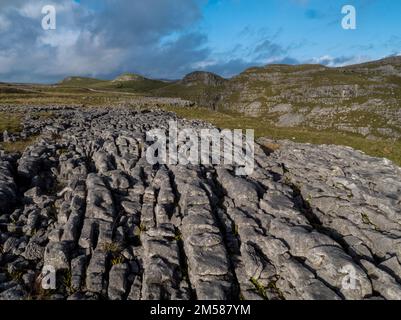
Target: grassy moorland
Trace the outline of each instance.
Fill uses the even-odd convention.
[[[22,120],[24,116],[22,113],[17,112],[10,114],[11,113],[0,112],[0,133],[6,131],[10,133],[19,133],[22,129]],[[30,138],[13,142],[0,142],[0,147],[4,150],[8,152],[20,152],[24,151],[26,147],[30,145],[38,137],[30,137]],[[42,118],[51,118],[51,113],[47,112],[38,112],[35,116]]]
[[[401,141],[379,140],[369,140],[361,136],[356,134],[326,130],[319,131],[315,129],[304,127],[276,127],[271,125],[259,118],[248,117],[238,113],[213,111],[206,108],[180,108],[167,106],[165,109],[176,113],[180,116],[189,119],[199,119],[207,121],[221,128],[236,129],[255,129],[255,138],[262,137],[267,137],[279,140],[288,139],[296,142],[318,144],[329,144],[349,146],[362,151],[369,155],[388,158],[401,166]]]
[[[7,131],[11,133],[15,132],[19,132],[22,128],[21,127],[21,122],[22,114],[18,113],[10,114],[4,112],[0,112],[0,132]]]

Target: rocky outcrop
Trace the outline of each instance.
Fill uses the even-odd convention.
[[[125,73],[123,74],[122,74],[113,80],[112,82],[117,82],[134,81],[141,81],[147,79],[142,76],[137,74],[131,73]]]
[[[225,83],[226,81],[225,79],[215,74],[208,72],[199,71],[195,71],[185,76],[181,81],[181,83],[188,86],[197,85],[202,84],[200,85],[213,86],[219,86]]]
[[[261,118],[268,126],[291,127],[305,127],[311,130],[327,130],[350,133],[376,140],[383,138],[397,140],[401,138],[401,115],[399,106],[400,96],[401,57],[393,57],[382,60],[338,68],[331,68],[320,65],[270,65],[250,68],[238,75],[224,81],[216,75],[203,72],[191,73],[180,82],[186,85],[180,87],[174,86],[165,88],[159,93],[163,95],[175,94],[196,103],[202,107],[206,107],[216,110],[239,112],[250,117]],[[187,86],[202,85],[202,90],[188,90]],[[170,87],[175,92],[170,92]]]
[[[388,160],[373,158],[347,147],[298,144],[286,141],[273,142],[265,139],[259,140],[255,147],[255,171],[249,176],[236,176],[232,166],[150,165],[145,158],[145,133],[152,128],[167,130],[168,121],[177,117],[173,114],[157,110],[142,111],[131,108],[106,109],[52,108],[52,121],[27,118],[23,126],[41,135],[23,154],[7,155],[2,152],[0,162],[0,202],[2,211],[0,217],[0,299],[100,299],[123,300],[154,299],[216,299],[220,300],[293,299],[401,299],[401,234],[400,230],[401,170]],[[49,291],[41,287],[42,271],[50,265],[56,273],[56,287]],[[199,121],[178,120],[180,126],[200,129],[212,126]]]

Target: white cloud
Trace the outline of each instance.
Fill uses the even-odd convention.
[[[0,7],[0,81],[17,81],[21,79],[33,81],[56,81],[65,76],[74,75],[98,75],[104,77],[113,77],[118,73],[124,71],[142,72],[154,77],[176,77],[191,69],[191,64],[206,58],[206,51],[198,47],[205,42],[205,37],[185,32],[201,15],[198,0],[118,0],[103,0],[100,6],[98,0],[85,0],[79,4],[72,0],[51,1],[47,0],[1,0]],[[57,29],[45,31],[41,27],[43,5],[54,4],[57,11]],[[164,37],[168,42],[160,47],[160,42]],[[169,39],[169,34],[177,35]],[[12,21],[12,30],[9,26]]]
[[[321,64],[330,67],[340,67],[348,65],[356,64],[366,62],[370,60],[370,57],[366,56],[356,56],[344,57],[346,56],[340,57],[333,57],[330,55],[324,55],[322,56],[313,58],[305,62],[315,64]]]
[[[59,30],[46,32],[41,36],[38,39],[39,46],[40,45],[48,45],[62,49],[66,47],[72,47],[76,44],[81,32],[77,30],[68,30],[68,29],[63,31]]]

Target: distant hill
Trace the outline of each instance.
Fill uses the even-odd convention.
[[[111,81],[116,82],[134,81],[141,81],[145,80],[145,77],[142,76],[137,74],[131,73],[125,73],[123,74],[122,74],[113,80]]]
[[[62,80],[58,85],[69,86],[86,87],[96,85],[107,81],[103,80],[97,79],[94,78],[84,77],[76,77],[72,76],[74,77],[68,77]]]
[[[0,94],[26,94],[37,93],[37,92],[30,90],[30,89],[20,85],[16,84],[9,84],[1,82],[0,83]]]
[[[181,84],[188,85],[199,85],[214,86],[218,86],[224,84],[226,80],[219,76],[213,73],[208,72],[196,71],[187,75],[182,79]]]
[[[173,82],[167,85],[149,92],[149,94],[162,97],[178,97],[186,100],[190,100],[201,106],[213,107],[219,98],[220,91],[224,89],[224,85],[227,80],[226,80],[219,76],[212,73],[206,72],[196,71],[185,76],[182,80]]]
[[[142,76],[135,74],[129,73],[125,73],[112,80],[103,80],[91,78],[83,77],[69,77],[60,82],[58,86],[70,86],[79,87],[97,90],[123,91],[136,93],[140,93],[144,94],[150,90],[154,90],[169,84],[163,81],[157,80],[148,79]]]
[[[228,80],[209,73],[191,73],[181,81],[153,91],[155,95],[175,96],[194,101],[198,105],[216,110],[239,112],[250,117],[260,117],[267,125],[282,127],[301,127],[320,130],[326,129],[360,135],[370,139],[384,138],[401,139],[401,57],[391,57],[382,60],[338,68],[331,68],[321,65],[269,65],[261,67],[253,67]]]

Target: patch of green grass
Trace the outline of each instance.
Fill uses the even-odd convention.
[[[254,285],[258,292],[260,296],[264,298],[265,299],[267,299],[267,296],[265,288],[258,282],[258,280],[252,277],[250,280],[253,285]]]
[[[91,91],[90,88],[95,86],[93,83],[82,87],[78,86],[60,85],[39,85],[25,86],[35,92],[30,94],[20,94],[0,93],[0,99],[1,103],[6,105],[43,106],[60,104],[59,105],[97,106],[102,105],[116,105],[129,102],[132,97],[126,93],[123,95],[124,90],[107,90],[99,89],[100,92],[96,91]],[[116,92],[112,91],[119,91],[122,93]]]
[[[22,129],[22,123],[21,125],[22,115],[18,113],[16,113],[0,112],[0,133],[1,133],[6,130],[11,133],[16,133],[21,131]]]
[[[76,290],[73,288],[72,283],[72,274],[71,270],[66,270],[62,275],[62,284],[65,288],[70,294],[74,293]]]
[[[369,225],[373,226],[375,230],[379,230],[378,226],[371,221],[369,217],[366,213],[361,213],[361,215],[363,223]]]
[[[351,124],[354,127],[363,127],[367,126],[376,127],[386,127],[387,123],[386,119],[382,117],[375,113],[362,110],[353,110],[355,111],[350,111],[345,114],[337,114],[335,118],[335,123],[342,123],[346,122]]]
[[[95,89],[104,90],[121,91],[139,93],[146,93],[152,90],[156,90],[157,89],[162,88],[168,85],[168,83],[162,81],[147,79],[141,80],[119,81],[110,81],[99,83],[91,87],[91,88]]]
[[[146,232],[147,230],[146,226],[142,223],[141,223],[139,227],[139,230],[142,232]]]
[[[121,244],[114,242],[110,242],[112,243],[107,243],[103,245],[103,250],[110,254],[111,255],[110,259],[111,265],[113,265],[122,264],[125,260],[125,259],[121,253],[123,250],[123,246],[122,248]]]
[[[70,77],[66,78],[60,82],[60,85],[67,86],[86,87],[98,84],[106,81],[98,79],[86,77]]]
[[[61,148],[57,150],[57,154],[59,154],[61,156],[67,154],[69,151],[70,150],[66,147],[62,147],[64,148]]]
[[[140,93],[144,94],[149,91],[158,89],[167,86],[169,83],[158,80],[147,79],[140,76],[136,77],[132,75],[132,80],[128,79],[124,81],[123,80],[119,81],[102,80],[98,79],[82,77],[70,77],[65,79],[58,85],[53,87],[51,91],[58,92],[74,92],[78,93],[87,92],[91,89],[95,91],[109,91],[111,92],[116,91],[136,93]],[[129,76],[132,74],[120,75],[124,78],[124,76]]]
[[[146,226],[142,223],[137,227],[135,227],[134,232],[134,236],[139,237],[140,237],[142,233],[146,232],[147,230]]]
[[[264,137],[268,137],[274,140],[281,140],[286,139],[301,143],[305,143],[349,146],[357,150],[360,150],[371,156],[388,158],[398,165],[401,165],[401,140],[393,141],[382,139],[373,141],[356,134],[335,131],[333,130],[324,130],[320,131],[313,128],[301,127],[293,127],[289,128],[281,127],[276,127],[266,119],[247,117],[241,114],[234,112],[227,112],[213,111],[207,108],[189,107],[184,108],[165,106],[164,109],[177,113],[178,116],[189,119],[197,119],[204,120],[211,123],[220,128],[229,129],[255,129],[255,138]]]
[[[24,140],[20,140],[15,142],[2,142],[0,143],[0,147],[5,151],[9,153],[20,153],[24,152],[26,148],[33,144],[36,140],[38,136],[33,136],[29,138]]]
[[[286,74],[307,71],[311,71],[321,69],[328,69],[328,68],[322,65],[314,64],[292,65],[280,64],[273,64],[268,66],[260,67],[252,67],[248,69],[242,74],[240,75],[253,74],[262,74],[269,73],[278,72]]]
[[[116,265],[124,263],[125,259],[122,255],[117,255],[119,256],[114,257],[111,259],[111,263],[113,266]]]
[[[106,252],[113,254],[119,254],[122,250],[122,248],[120,244],[115,242],[111,242],[103,245],[103,250]]]
[[[367,77],[361,74],[357,74],[350,71],[345,71],[341,72],[337,69],[327,69],[313,73],[312,82],[310,83],[314,86],[328,85],[332,86],[333,85],[341,85],[345,84],[350,85],[356,85],[354,84],[364,85],[371,84]]]
[[[42,112],[37,112],[32,115],[35,116],[39,118],[40,120],[44,120],[51,119],[54,117],[54,113],[50,111],[40,111]]]
[[[176,241],[182,241],[182,234],[178,231],[177,231],[175,236],[174,239]]]
[[[180,83],[173,83],[165,86],[159,89],[150,91],[149,94],[155,96],[168,97],[179,98],[192,101],[200,105],[207,105],[219,96],[219,95],[223,90],[225,88],[224,85],[214,86],[209,86],[202,84],[188,85],[184,85]]]
[[[31,91],[22,89],[20,88],[9,86],[1,86],[0,84],[0,93],[3,94],[28,94],[32,93]]]
[[[19,271],[14,271],[10,273],[9,272],[9,277],[13,280],[17,282],[21,282],[22,280],[22,276],[23,278],[24,273],[25,272],[21,271],[17,270]]]

